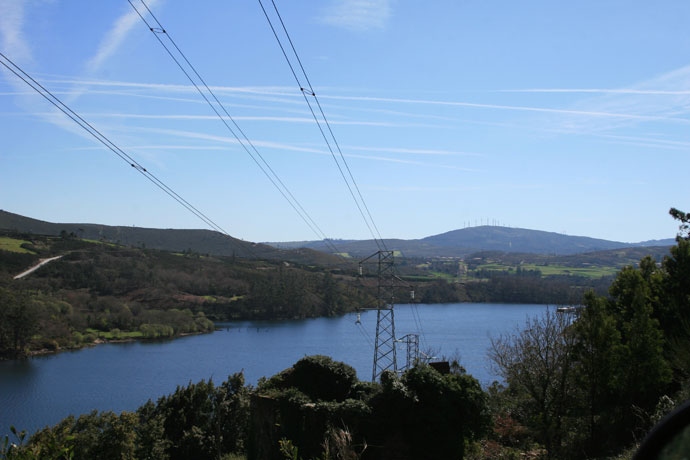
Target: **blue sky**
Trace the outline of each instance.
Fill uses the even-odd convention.
[[[677,227],[667,213],[670,206],[690,210],[687,188],[690,143],[690,3],[685,1],[597,1],[561,2],[348,0],[298,1],[275,0],[378,229],[385,238],[417,238],[486,222],[625,241],[674,237]],[[231,136],[125,0],[102,1],[0,0],[0,51],[21,66],[118,145],[231,234],[251,241],[285,241],[317,238]],[[151,0],[149,6],[273,169],[326,235],[332,238],[367,238],[371,236],[317,128],[256,0],[219,1]],[[0,71],[0,205],[2,209],[45,220],[170,228],[203,228],[203,223],[65,118],[3,67]]]

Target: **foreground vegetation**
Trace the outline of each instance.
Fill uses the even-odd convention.
[[[521,331],[493,339],[490,355],[505,380],[505,386],[496,385],[490,389],[493,403],[495,451],[505,455],[512,452],[524,452],[536,443],[545,449],[545,457],[564,459],[599,458],[616,454],[643,438],[648,429],[674,406],[690,397],[690,251],[689,216],[674,209],[671,213],[681,221],[681,234],[668,255],[660,265],[650,258],[642,259],[637,268],[627,267],[618,274],[607,296],[586,295],[584,306],[575,319],[552,313],[529,321]]]
[[[429,366],[417,366],[399,377],[390,372],[385,373],[380,384],[357,381],[354,368],[322,356],[312,356],[300,360],[292,367],[253,388],[244,385],[242,374],[235,374],[218,386],[210,381],[179,387],[175,393],[144,405],[133,412],[124,412],[118,415],[111,412],[93,413],[65,419],[53,427],[41,430],[28,439],[18,433],[19,445],[0,447],[0,459],[114,459],[220,459],[243,458],[256,459],[343,458],[382,459],[462,458],[468,446],[485,434],[489,425],[486,398],[477,381],[457,367],[449,374],[443,376]]]

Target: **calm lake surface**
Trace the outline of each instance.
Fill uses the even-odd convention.
[[[373,360],[373,337],[375,333],[376,312],[369,311],[361,314],[362,329],[356,325],[356,314],[349,314],[342,317],[284,321],[239,321],[219,325],[222,329],[210,334],[191,336],[163,342],[138,342],[100,345],[82,350],[32,358],[28,360],[0,362],[0,437],[9,434],[9,425],[32,432],[47,425],[52,425],[68,415],[85,413],[94,409],[115,411],[134,410],[147,401],[175,391],[176,386],[211,378],[218,384],[234,372],[244,371],[246,382],[253,384],[262,376],[269,377],[293,364],[306,355],[323,354],[352,365],[361,380],[371,380]],[[526,317],[541,314],[547,307],[543,305],[501,304],[435,304],[431,305],[398,305],[395,310],[396,336],[418,331],[416,317],[421,320],[422,336],[419,343],[422,351],[433,351],[436,356],[459,357],[461,364],[485,386],[499,378],[493,372],[486,356],[491,337],[513,330],[524,324]],[[399,362],[405,361],[402,347],[398,354]]]

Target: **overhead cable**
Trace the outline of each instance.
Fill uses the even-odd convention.
[[[132,0],[128,0],[129,3],[166,51],[228,130],[278,191],[305,223],[319,239],[323,240],[332,252],[336,253],[340,252],[296,198],[232,117],[213,91],[147,5],[144,0],[135,0],[142,4],[155,23],[155,25],[148,21],[145,16],[134,4]],[[176,53],[168,46],[161,36],[165,37]],[[194,75],[198,80],[194,80]]]
[[[270,0],[293,55],[296,60],[297,66],[293,64],[271,18],[263,4],[263,0],[257,0],[296,82],[314,118],[324,140],[342,176],[355,203],[379,250],[388,250],[384,241],[348,164],[331,126],[305,69],[290,35],[274,0]],[[412,308],[412,316],[419,333],[424,341],[425,337],[420,317],[414,302]],[[322,127],[322,122],[326,127],[331,139],[348,174],[350,181],[346,177],[335,154],[328,137]],[[317,115],[311,103],[310,98],[315,102],[320,118]],[[355,196],[351,186],[350,180],[356,191],[359,201]],[[299,76],[299,72],[304,77],[305,86]],[[300,67],[298,72],[295,67]],[[366,211],[366,217],[364,212],[362,208]]]
[[[277,7],[274,0],[271,1],[284,33],[288,40],[291,49],[307,85],[302,84],[293,64],[286,51],[282,41],[277,32],[270,17],[263,4],[262,0],[258,0],[259,4],[287,63],[296,82],[309,108],[322,136],[355,203],[379,250],[388,250],[354,177],[322,107],[310,81],[288,31]],[[340,157],[340,161],[336,157],[335,152],[321,123],[324,124]],[[321,118],[316,113],[308,97],[313,98]],[[341,166],[341,160],[349,177],[349,181]],[[356,196],[351,186],[358,192]]]
[[[189,211],[212,229],[231,238],[229,241],[238,249],[248,252],[256,258],[260,257],[244,242],[244,248],[237,244],[238,240],[232,237],[220,226],[167,185],[131,156],[119,147],[97,129],[69,107],[4,54],[0,52],[0,63],[6,68],[87,132],[117,156]]]

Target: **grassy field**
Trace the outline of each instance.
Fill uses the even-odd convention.
[[[480,269],[495,271],[508,271],[515,268],[512,266],[506,265],[498,263],[488,263],[480,265],[475,269],[478,270],[482,270]]]
[[[419,275],[404,275],[401,277],[403,280],[410,281],[431,281],[433,280],[437,278],[433,276]]]
[[[99,338],[108,340],[119,339],[132,339],[145,337],[143,333],[139,331],[132,331],[128,332],[122,331],[116,333],[110,332],[112,331],[107,332],[99,331],[95,329],[88,328],[85,332],[95,334]]]
[[[28,241],[22,240],[6,237],[0,237],[0,250],[19,253],[34,254],[36,253],[23,248],[22,249],[21,245],[27,243],[31,243]]]
[[[91,239],[86,239],[82,238],[81,240],[86,242],[100,244],[106,245],[111,247],[115,247],[119,246],[117,244],[103,241]]]
[[[615,267],[598,267],[594,266],[585,268],[578,268],[554,265],[540,266],[542,265],[522,265],[521,268],[531,270],[541,270],[542,276],[557,275],[570,275],[581,276],[591,278],[600,278],[605,276],[614,275],[620,270]]]
[[[429,272],[429,275],[403,275],[402,279],[409,281],[432,281],[438,279],[443,279],[450,283],[456,281],[456,277],[445,273],[437,272]]]
[[[523,270],[536,270],[540,271],[542,276],[551,276],[556,275],[560,276],[567,275],[580,276],[590,278],[599,278],[616,274],[620,268],[610,266],[572,267],[557,265],[549,265],[521,264],[519,267]],[[515,272],[518,267],[497,263],[487,263],[478,266],[475,270],[484,270],[510,272]]]
[[[432,274],[434,278],[439,278],[448,280],[450,282],[456,280],[455,276],[450,274],[441,272],[431,271],[430,273]]]

